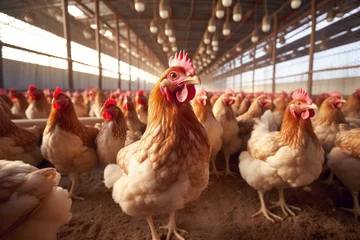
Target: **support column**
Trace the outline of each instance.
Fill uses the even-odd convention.
[[[243,53],[241,53],[240,60],[240,91],[242,91],[242,77],[243,69],[242,71],[243,65],[242,67],[243,61],[242,63],[243,57]]]
[[[68,4],[68,0],[62,0],[62,8],[63,22],[64,38],[66,39],[67,57],[67,63],[68,67],[67,69],[68,85],[68,89],[73,90],[73,68],[72,64],[71,45],[71,34],[69,21]]]
[[[131,73],[131,48],[130,33],[130,29],[128,25],[127,30],[128,46],[128,51],[129,49],[128,56],[129,72],[129,77],[128,90],[131,91],[131,87],[132,83],[131,82],[132,78]]]
[[[96,24],[96,28],[95,32],[96,32],[95,36],[96,40],[96,48],[98,52],[98,88],[102,89],[102,73],[101,54],[101,39],[99,31],[100,30],[99,7],[99,0],[95,0],[95,12]]]
[[[115,16],[115,25],[116,23],[115,30],[116,37],[115,40],[115,45],[117,62],[118,70],[118,88],[122,89],[121,88],[121,73],[120,68],[120,45],[119,28],[119,19],[116,13]]]
[[[137,60],[137,90],[140,90],[140,77],[139,75],[140,71],[139,66],[140,68],[139,56],[140,58],[139,43],[139,39],[137,35],[136,37],[136,44],[138,57]]]
[[[253,67],[252,82],[252,93],[255,93],[254,88],[255,90],[255,70],[256,54],[256,44],[254,44],[253,50],[254,54],[253,61]]]
[[[234,71],[235,67],[235,59],[233,59],[232,62],[232,67],[231,71],[233,72],[233,77],[232,75],[233,79],[233,89],[235,92],[235,75]]]
[[[274,28],[273,38],[272,55],[273,72],[272,75],[272,91],[273,95],[275,93],[276,77],[276,51],[277,37],[278,33],[277,26],[278,17],[277,14],[275,14],[274,19],[274,25],[273,30]]]
[[[313,72],[314,54],[315,42],[316,22],[316,0],[311,0],[311,22],[312,22],[310,39],[309,58],[309,67],[308,74],[307,91],[309,96],[313,95],[312,94],[312,90]]]

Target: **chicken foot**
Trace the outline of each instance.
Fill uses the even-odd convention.
[[[228,176],[228,175],[234,177],[234,178],[238,177],[230,170],[230,165],[229,167],[230,161],[230,156],[225,156],[226,166],[225,172],[224,170],[223,172],[222,170],[221,175]]]
[[[355,218],[356,218],[360,217],[360,209],[359,202],[358,198],[359,192],[350,192],[352,193],[353,201],[353,205],[354,205],[353,209],[344,208],[340,208],[346,211],[352,212],[353,213]]]
[[[264,200],[264,191],[262,191],[258,190],[259,197],[261,206],[259,211],[253,214],[252,217],[255,217],[261,214],[261,213],[269,220],[274,223],[275,223],[274,219],[273,218],[277,219],[282,221],[283,219],[279,216],[275,214],[274,214],[267,209]]]
[[[176,226],[175,217],[175,212],[171,212],[173,213],[170,213],[170,217],[169,222],[166,226],[161,226],[160,229],[168,229],[168,232],[166,240],[170,240],[172,232],[179,240],[185,240],[179,233],[179,232],[187,234],[188,232],[185,230],[181,229]]]
[[[301,208],[300,208],[293,206],[289,205],[285,202],[284,195],[284,189],[280,189],[278,190],[279,194],[279,201],[277,202],[272,202],[273,206],[270,207],[270,209],[272,209],[276,207],[280,207],[285,216],[287,217],[288,215],[289,214],[293,216],[297,215],[290,209],[301,211]]]
[[[209,174],[215,174],[218,179],[221,174],[217,169],[216,166],[216,161],[215,163],[216,159],[216,154],[215,156],[211,155],[210,159],[211,157],[212,167],[212,172]]]
[[[72,181],[72,183],[69,194],[69,197],[73,199],[74,200],[84,200],[84,198],[77,196],[75,192],[75,187],[78,181],[78,174],[70,174],[70,177]]]
[[[147,216],[149,217],[146,217],[148,223],[151,231],[152,236],[152,240],[160,240],[160,238],[154,226],[152,216]]]
[[[334,174],[330,169],[330,174],[328,178],[327,179],[326,181],[325,179],[325,183],[329,185],[333,185],[334,183]]]

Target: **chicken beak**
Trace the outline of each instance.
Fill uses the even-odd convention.
[[[346,103],[346,100],[345,99],[342,99],[338,100],[338,102]]]
[[[234,100],[238,99],[235,97],[230,97],[230,99]]]
[[[202,96],[201,99],[206,100],[207,100],[207,96]]]
[[[185,79],[180,83],[187,84],[197,85],[201,84],[201,82],[198,76],[196,75],[188,77]]]
[[[309,109],[314,109],[314,110],[318,109],[318,108],[315,103],[311,103],[313,104],[307,105],[308,110]]]

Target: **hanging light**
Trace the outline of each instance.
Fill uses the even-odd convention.
[[[156,21],[153,19],[152,18],[150,25],[150,32],[154,34],[156,34],[158,32],[158,28],[156,24]]]
[[[212,51],[211,52],[211,47],[209,44],[206,49],[206,54],[211,55]]]
[[[291,4],[290,4],[292,9],[296,9],[300,7],[301,5],[301,0],[291,0]]]
[[[162,35],[163,34],[158,34],[157,41],[159,44],[163,44],[164,43],[164,39]]]
[[[212,18],[209,20],[208,28],[207,28],[210,33],[214,33],[216,31],[216,27],[215,20],[216,19]]]
[[[232,0],[222,0],[222,5],[225,7],[230,7],[232,3]]]
[[[256,29],[252,32],[251,41],[252,43],[256,43],[258,41],[257,30]]]
[[[178,50],[177,46],[175,45],[173,45],[171,49],[173,53],[174,52],[177,52]],[[195,61],[194,59],[193,63]]]
[[[213,59],[215,59],[215,55],[213,54],[211,54],[210,58]]]
[[[170,36],[173,34],[172,25],[170,21],[168,20],[165,24],[165,35],[169,37]]]
[[[35,20],[35,14],[33,12],[29,12],[24,16],[24,20],[29,23],[33,23]]]
[[[327,21],[328,22],[332,22],[334,20],[335,16],[335,12],[332,7],[328,10],[327,15],[326,19]]]
[[[341,5],[339,5],[336,13],[336,17],[341,18],[345,15],[344,6],[342,3]]]
[[[271,27],[269,17],[267,13],[263,18],[262,21],[262,30],[263,32],[267,32],[269,31]]]
[[[226,58],[230,58],[231,56],[231,54],[230,53],[226,53]]]
[[[205,44],[209,44],[210,42],[210,34],[207,32],[205,32],[204,38],[204,42]]]
[[[223,26],[222,32],[224,36],[228,36],[230,33],[230,25],[228,21],[226,21]]]
[[[106,28],[102,27],[101,29],[100,27],[99,33],[101,34],[105,34],[106,32]]]
[[[169,36],[169,41],[170,43],[174,43],[176,40],[176,39],[174,35],[170,35],[172,36]]]
[[[242,17],[242,10],[241,5],[239,0],[238,0],[236,4],[234,5],[233,9],[233,13],[232,17],[234,21],[234,22],[238,22],[241,21]]]
[[[140,59],[144,62],[147,60],[145,59],[147,58],[143,57]]]
[[[136,11],[141,13],[142,12],[145,10],[145,5],[144,0],[135,0],[134,6],[135,4],[135,9]]]
[[[237,44],[236,48],[236,52],[241,52],[242,48],[240,43],[238,44]]]
[[[164,52],[168,52],[169,48],[167,44],[165,43],[163,46],[163,50]]]
[[[206,62],[209,64],[211,63],[211,59],[208,58]]]
[[[205,51],[205,47],[201,44],[199,50],[200,55],[201,54]]]
[[[169,14],[169,6],[167,0],[160,0],[159,7],[159,14],[162,19],[164,19],[168,18]]]
[[[279,42],[281,45],[285,44],[286,41],[285,40],[284,34],[281,34],[280,38],[279,36]]]
[[[216,51],[214,52],[218,51],[218,46],[213,46],[213,51]]]
[[[211,45],[214,46],[218,46],[219,42],[218,41],[217,34],[215,33],[212,38]]]
[[[89,40],[92,39],[93,35],[92,32],[94,31],[89,27],[85,27],[82,32],[85,39]]]
[[[215,14],[218,19],[220,19],[224,17],[225,13],[224,8],[220,1],[221,0],[219,0],[216,6],[216,10]]]

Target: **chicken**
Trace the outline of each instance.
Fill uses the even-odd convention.
[[[183,208],[185,204],[197,198],[208,184],[209,176],[209,164],[210,146],[206,131],[196,117],[189,102],[194,98],[196,92],[194,84],[199,84],[200,80],[196,75],[187,53],[183,51],[170,58],[169,63],[170,67],[162,74],[151,93],[149,99],[148,127],[139,141],[135,142],[120,150],[117,157],[118,166],[110,164],[106,167],[104,177],[108,188],[113,187],[112,195],[115,202],[119,204],[124,212],[129,215],[146,217],[154,240],[160,240],[152,220],[152,216],[166,213],[170,213],[170,220],[167,226],[162,228],[168,229],[167,240],[169,240],[173,232],[178,239],[183,239],[178,232],[186,232],[177,227],[175,221],[175,211]],[[114,181],[106,181],[112,178]],[[115,180],[113,176],[118,176]]]
[[[92,90],[92,95],[94,95],[94,100],[91,106],[90,105],[90,109],[89,116],[92,117],[96,117],[100,118],[101,116],[101,109],[103,105],[105,102],[106,98],[104,94],[101,89],[96,88]]]
[[[29,105],[26,98],[23,93],[13,88],[11,88],[9,92],[10,98],[11,98],[13,102],[13,106],[11,109],[12,114],[18,117],[19,118],[26,118],[26,116],[25,112]]]
[[[346,103],[344,105],[342,109],[342,113],[343,112],[345,117],[351,122],[352,119],[360,120],[360,88],[357,88],[355,92],[350,95],[349,96]]]
[[[360,128],[353,129],[349,130],[349,127],[344,124],[340,124],[340,130],[337,135],[336,139],[335,146],[330,152],[327,156],[328,160],[327,164],[330,169],[351,192],[353,197],[354,209],[344,209],[351,212],[352,212],[357,219],[360,215],[359,201],[358,197],[360,189]]]
[[[248,144],[248,150],[241,153],[239,157],[239,167],[242,178],[252,187],[258,191],[261,207],[259,211],[252,216],[256,216],[262,213],[268,220],[274,222],[273,218],[282,219],[282,218],[270,212],[264,202],[264,193],[274,188],[278,189],[279,193],[279,202],[272,207],[280,206],[283,213],[288,217],[288,214],[295,215],[291,209],[299,210],[300,209],[286,204],[283,193],[284,189],[291,187],[293,188],[308,185],[318,178],[321,172],[324,159],[324,151],[313,130],[310,118],[314,116],[316,107],[312,102],[306,91],[302,89],[297,89],[292,95],[293,100],[288,105],[285,111],[281,130],[270,132],[269,127],[274,120],[270,111],[268,111],[257,121]]]
[[[11,107],[8,104],[4,99],[0,97],[0,108],[1,106],[5,115],[6,116],[11,119],[13,119],[14,116],[11,111]]]
[[[5,114],[3,109],[0,105],[0,159],[16,160],[20,159],[26,163],[36,166],[40,163],[43,159],[39,146],[41,138],[41,133],[40,129],[36,127],[28,128],[29,129],[22,128],[13,123]]]
[[[273,112],[273,117],[274,115],[275,123],[278,131],[281,127],[281,124],[283,119],[285,108],[286,110],[287,104],[287,97],[283,95],[279,95],[281,96],[276,97],[274,101],[273,100],[275,107],[272,112]]]
[[[136,111],[138,118],[142,123],[146,125],[147,124],[148,110],[148,106],[147,99],[144,95],[144,91],[143,90],[139,90],[136,95],[135,98]]]
[[[77,117],[88,117],[88,113],[89,111],[87,106],[84,101],[83,94],[82,96],[78,90],[77,90],[73,93],[72,100],[74,106],[75,112],[75,113]]]
[[[229,89],[217,99],[212,109],[215,117],[221,124],[223,128],[222,145],[221,151],[223,152],[226,163],[225,177],[226,175],[235,176],[230,170],[230,156],[235,153],[240,149],[242,142],[238,135],[239,131],[238,123],[237,122],[233,111],[231,107],[235,100],[235,95],[233,91]]]
[[[219,174],[216,167],[216,157],[220,150],[222,146],[222,142],[223,128],[220,122],[217,121],[212,111],[212,107],[210,101],[204,88],[202,88],[197,94],[195,98],[192,103],[194,110],[196,116],[200,123],[203,125],[207,132],[210,143],[211,152],[210,159],[212,163],[213,172],[218,178]]]
[[[4,90],[2,95],[1,93],[0,95],[0,99],[1,99],[8,105],[10,109],[13,107],[13,103],[11,99],[7,94],[6,90]]]
[[[69,97],[63,93],[60,87],[57,87],[53,94],[52,109],[43,134],[41,149],[43,156],[53,164],[59,172],[61,172],[69,174],[72,181],[70,192],[71,198],[75,199],[84,200],[75,194],[75,187],[78,181],[78,177],[81,173],[88,172],[96,166],[98,162],[98,158],[96,150],[95,141],[99,130],[95,128],[82,125],[76,116],[74,107]]]
[[[235,112],[235,116],[237,117],[247,112],[249,108],[253,101],[253,95],[251,94],[247,94],[241,103],[239,109]]]
[[[250,138],[250,135],[254,127],[255,121],[255,119],[260,118],[263,114],[270,106],[271,101],[267,95],[259,95],[254,101],[251,105],[247,112],[235,118],[238,123],[239,129],[239,133],[238,133],[242,141],[241,151],[242,150],[246,150],[247,146],[248,139]]]
[[[123,103],[123,111],[127,127],[130,131],[135,132],[141,132],[143,133],[145,131],[146,125],[142,123],[139,119],[129,93],[128,92],[125,96]]]
[[[102,115],[105,121],[96,139],[96,143],[98,156],[100,161],[103,165],[107,165],[111,163],[116,163],[116,156],[120,149],[124,147],[126,137],[127,127],[125,121],[124,116],[120,109],[116,106],[117,104],[115,99],[109,98],[105,103],[102,110]]]
[[[238,93],[237,95],[236,93],[236,98],[234,104],[231,105],[232,108],[235,114],[235,116],[238,111],[242,102],[243,98],[243,97],[242,93]]]
[[[315,104],[319,107],[320,107],[324,100],[328,98],[329,96],[330,98],[330,94],[326,93],[322,93],[321,95],[317,96],[315,100]]]
[[[51,91],[50,89],[43,89],[43,92],[46,98],[49,105],[51,105],[52,100],[52,96]]]
[[[218,93],[214,93],[210,99],[210,102],[213,107],[215,103],[216,102],[220,95]]]
[[[60,227],[69,222],[72,216],[70,211],[72,203],[67,191],[58,186],[60,175],[54,168],[50,168],[38,169],[21,161],[14,161],[0,160],[0,190],[1,194],[0,213],[0,238],[3,240],[22,240],[26,239],[47,240],[56,240],[56,234]]]
[[[320,109],[317,115],[313,121],[314,132],[315,132],[322,146],[325,151],[325,154],[329,153],[332,148],[334,147],[337,133],[339,132],[339,124],[346,123],[346,121],[341,110],[342,105],[345,101],[340,93],[336,91],[331,93],[329,97],[322,102]],[[329,184],[333,184],[333,174],[331,171],[329,177],[326,182]],[[324,164],[324,172],[327,170]]]
[[[28,89],[29,105],[25,112],[27,118],[30,119],[48,118],[50,111],[50,107],[45,96],[43,92],[38,89],[33,85],[30,85]]]

